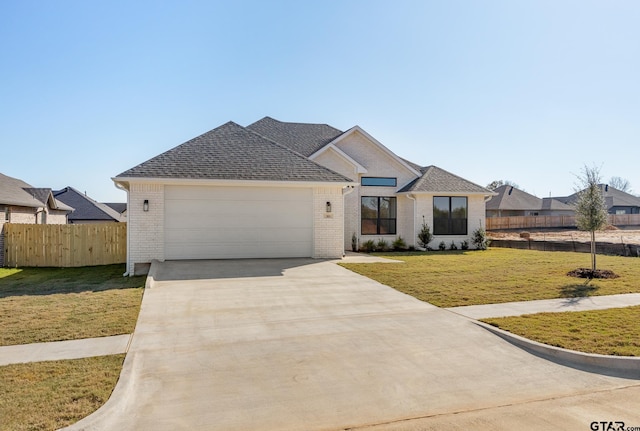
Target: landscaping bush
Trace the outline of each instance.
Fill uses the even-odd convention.
[[[389,247],[389,245],[387,241],[382,238],[380,238],[377,243],[375,249],[377,251],[381,252],[388,251]]]
[[[421,229],[418,235],[418,245],[426,250],[430,249],[429,248],[429,243],[433,240],[433,236],[428,225],[425,220],[423,215],[423,221]]]
[[[486,250],[488,248],[490,241],[487,236],[485,229],[480,227],[474,231],[472,235],[472,242],[476,249],[482,250]]]
[[[452,241],[449,247],[450,250],[457,250],[458,248],[454,241],[452,239]]]
[[[461,249],[464,250],[468,250],[469,248],[469,242],[467,240],[463,240],[461,243]]]
[[[367,253],[370,253],[375,251],[376,249],[376,245],[374,241],[370,239],[370,240],[365,241],[362,245],[360,249],[360,251]]]
[[[392,243],[392,247],[394,251],[406,251],[407,249],[407,245],[404,239],[400,236]]]
[[[440,251],[442,251],[446,250],[446,245],[444,241],[441,241],[438,246]]]

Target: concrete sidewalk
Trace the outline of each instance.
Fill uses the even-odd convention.
[[[626,307],[640,305],[640,293],[634,293],[632,294],[623,294],[603,296],[595,296],[571,298],[565,298],[546,300],[541,300],[496,304],[476,305],[445,308],[448,310],[467,317],[474,319],[515,316],[545,312],[559,312],[595,310]]]
[[[125,335],[53,342],[37,343],[21,345],[3,346],[0,347],[0,366],[12,364],[82,358],[126,353],[132,334],[126,334]]]

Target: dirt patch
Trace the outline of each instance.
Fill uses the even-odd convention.
[[[590,279],[609,279],[618,278],[619,276],[612,271],[608,270],[599,270],[597,269],[594,271],[588,268],[579,268],[574,270],[567,273],[568,276]]]
[[[491,231],[487,233],[490,239],[512,240],[527,241],[561,241],[590,242],[590,233],[585,231],[573,230],[537,230],[521,229],[523,230],[501,231]],[[618,229],[614,227],[610,227],[604,230],[595,232],[596,242],[607,242],[617,244],[635,244],[640,245],[640,230],[632,230]]]

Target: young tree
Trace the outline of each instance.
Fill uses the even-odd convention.
[[[433,236],[428,225],[425,220],[425,218],[423,215],[423,221],[421,229],[418,235],[418,245],[426,250],[429,248],[429,243],[433,240]]]
[[[599,169],[595,167],[589,167],[585,165],[582,172],[582,175],[578,177],[581,186],[575,206],[576,216],[576,222],[578,229],[591,232],[591,266],[592,276],[596,274],[596,256],[595,231],[599,230],[606,226],[607,220],[607,209],[600,185],[601,182]]]

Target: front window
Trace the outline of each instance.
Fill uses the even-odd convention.
[[[362,235],[396,235],[396,224],[397,206],[395,197],[361,197],[361,231]]]
[[[442,197],[438,196],[433,198],[433,213],[434,235],[467,235],[467,197]]]
[[[393,187],[397,187],[397,179],[392,177],[361,177],[361,186],[374,186]]]

